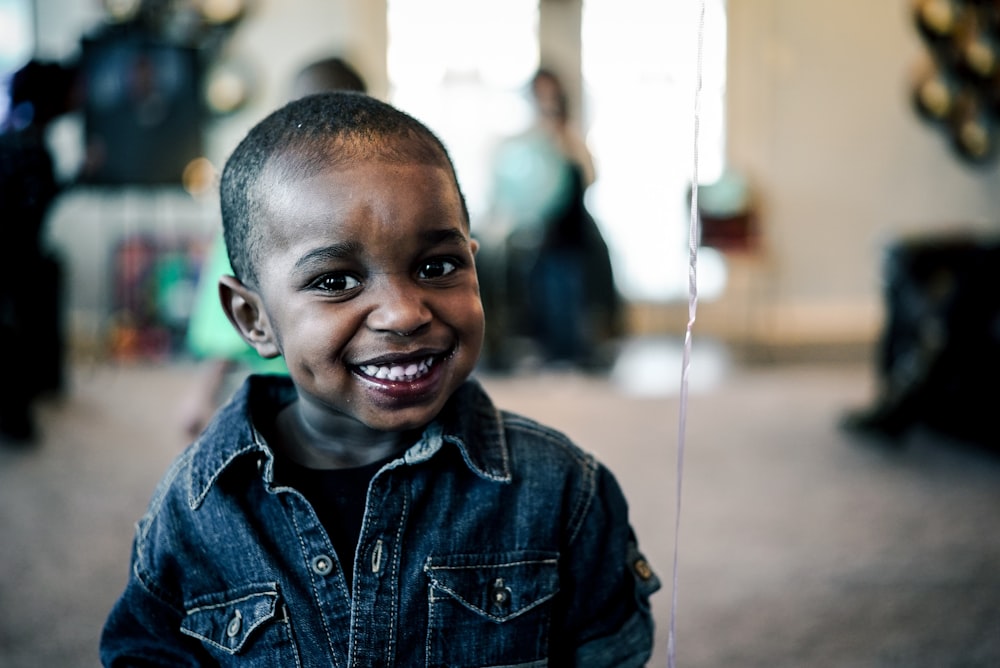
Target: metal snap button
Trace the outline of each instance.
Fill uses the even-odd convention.
[[[502,578],[497,578],[492,585],[491,597],[494,603],[499,606],[505,606],[509,603],[512,594],[510,588],[506,586]]]
[[[328,574],[332,571],[333,561],[329,556],[320,554],[312,560],[312,568],[315,573],[324,576]]]
[[[649,580],[653,575],[653,571],[646,560],[640,558],[632,565],[637,575],[643,580]]]
[[[241,611],[237,610],[227,625],[226,633],[229,638],[234,638],[240,633],[242,626],[242,616]]]

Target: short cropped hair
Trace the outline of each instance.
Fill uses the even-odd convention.
[[[307,96],[293,101],[269,115],[252,129],[236,148],[226,163],[220,182],[220,200],[224,237],[232,269],[238,278],[250,287],[257,288],[259,259],[264,251],[265,233],[262,219],[271,183],[306,178],[323,170],[348,165],[357,160],[375,159],[398,164],[425,164],[441,167],[449,171],[459,195],[464,223],[469,227],[469,214],[450,156],[440,139],[420,121],[388,104],[359,92],[335,91]]]

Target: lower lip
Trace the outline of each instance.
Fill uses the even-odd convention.
[[[364,374],[359,371],[354,372],[357,377],[362,380],[372,393],[376,395],[376,400],[380,403],[398,404],[403,403],[409,404],[418,403],[432,398],[443,377],[444,360],[439,360],[424,375],[412,380],[392,380],[375,378]]]

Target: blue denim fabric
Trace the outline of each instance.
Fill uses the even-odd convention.
[[[252,376],[196,443],[181,454],[162,480],[136,530],[129,582],[106,622],[100,647],[104,666],[170,666],[501,667],[529,666],[642,667],[649,657],[654,636],[648,598],[660,585],[640,553],[628,521],[626,502],[612,474],[564,436],[523,417],[498,411],[475,381],[466,382],[414,446],[382,468],[370,484],[361,537],[356,551],[353,592],[348,591],[331,543],[312,508],[296,490],[274,484],[274,455],[254,425],[294,398],[294,387],[280,377]]]

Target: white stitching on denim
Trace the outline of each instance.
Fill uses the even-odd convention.
[[[293,524],[308,571],[312,573],[311,562],[308,550],[304,540],[297,520],[295,516],[295,510],[287,505],[287,499],[280,499]],[[337,659],[331,633],[326,615],[320,615],[322,625],[333,662],[339,668],[340,665]],[[318,591],[315,586],[315,576],[312,574],[309,577],[309,584],[315,599],[319,602],[320,598]]]
[[[188,615],[204,611],[227,607],[245,601],[263,596],[269,596],[277,598],[278,594],[276,589],[272,591],[264,591],[252,593],[235,599],[229,600],[216,604],[198,606],[187,611]]]

